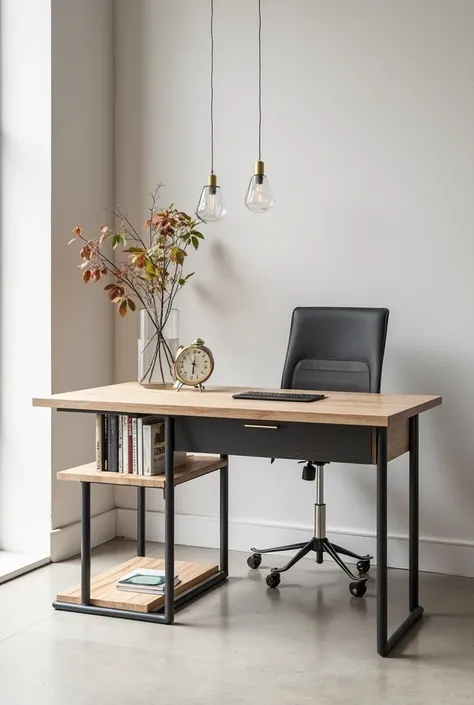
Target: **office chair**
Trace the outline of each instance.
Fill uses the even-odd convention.
[[[288,347],[281,385],[282,389],[379,393],[389,313],[388,309],[364,308],[298,307],[293,313]],[[257,569],[261,563],[262,554],[292,550],[298,550],[295,556],[282,568],[272,568],[266,580],[268,586],[274,588],[279,585],[282,573],[287,571],[311,551],[315,551],[317,564],[323,563],[323,554],[327,553],[351,579],[350,592],[354,597],[362,597],[366,591],[366,574],[370,568],[371,555],[362,556],[330,542],[326,535],[326,507],[324,500],[324,458],[317,458],[305,462],[301,478],[306,481],[316,481],[316,495],[314,519],[314,537],[308,542],[263,549],[251,548],[252,554],[247,561],[250,568]],[[358,577],[343,562],[341,555],[357,559]]]

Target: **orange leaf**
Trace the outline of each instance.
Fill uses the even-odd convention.
[[[80,236],[82,233],[82,228],[78,226],[74,228],[72,232],[77,236]]]
[[[84,283],[88,283],[91,277],[91,271],[89,270],[87,270],[83,272],[82,276]]]
[[[127,314],[127,308],[128,310],[127,301],[123,299],[118,308],[119,313],[122,318]]]

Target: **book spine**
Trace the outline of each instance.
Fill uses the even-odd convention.
[[[128,472],[129,474],[133,473],[133,438],[132,421],[132,417],[128,416],[127,418],[128,430]]]
[[[126,474],[129,472],[128,467],[128,418],[126,415],[122,415],[122,431],[123,443],[122,447],[123,463],[123,473]]]
[[[108,471],[109,467],[108,466],[108,461],[109,455],[108,451],[109,435],[109,418],[108,414],[104,414],[103,417],[103,442],[102,440],[103,448],[104,460],[103,467],[104,471]]]
[[[118,472],[118,416],[115,414],[109,414],[109,442],[108,447],[109,451],[108,464],[108,468],[110,472]]]
[[[152,474],[151,464],[152,452],[152,438],[151,433],[152,427],[146,423],[143,427],[143,475],[148,476]]]
[[[96,417],[96,467],[98,471],[103,471],[103,450],[102,446],[103,438],[103,414],[97,414]]]
[[[138,474],[143,476],[143,422],[142,418],[137,418],[137,458]]]
[[[118,419],[118,471],[123,474],[123,416],[119,414]]]
[[[159,422],[153,425],[152,432],[153,441],[152,450],[152,463],[151,474],[154,475],[162,474],[164,471],[164,462],[165,446],[163,441],[164,435],[164,422]]]
[[[137,418],[132,418],[132,449],[133,447],[132,456],[133,459],[132,464],[133,473],[138,475],[138,464],[137,441]]]

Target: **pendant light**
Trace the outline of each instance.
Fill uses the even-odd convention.
[[[264,169],[264,163],[262,160],[261,148],[262,136],[262,32],[262,21],[261,0],[258,0],[258,159],[255,163],[255,172],[250,181],[245,200],[245,204],[250,211],[257,213],[265,212],[270,209],[274,203],[274,197]]]
[[[210,64],[210,133],[211,168],[207,186],[203,187],[196,211],[196,215],[203,221],[207,223],[217,221],[223,218],[226,213],[226,206],[223,199],[221,187],[217,185],[217,178],[214,172],[214,35],[213,31],[214,13],[214,0],[210,0],[210,45],[211,49]]]

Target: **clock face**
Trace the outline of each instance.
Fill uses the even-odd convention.
[[[197,386],[207,380],[212,373],[214,364],[211,354],[205,348],[197,346],[191,346],[184,349],[178,356],[176,360],[175,367],[176,375],[179,381],[190,386]]]

